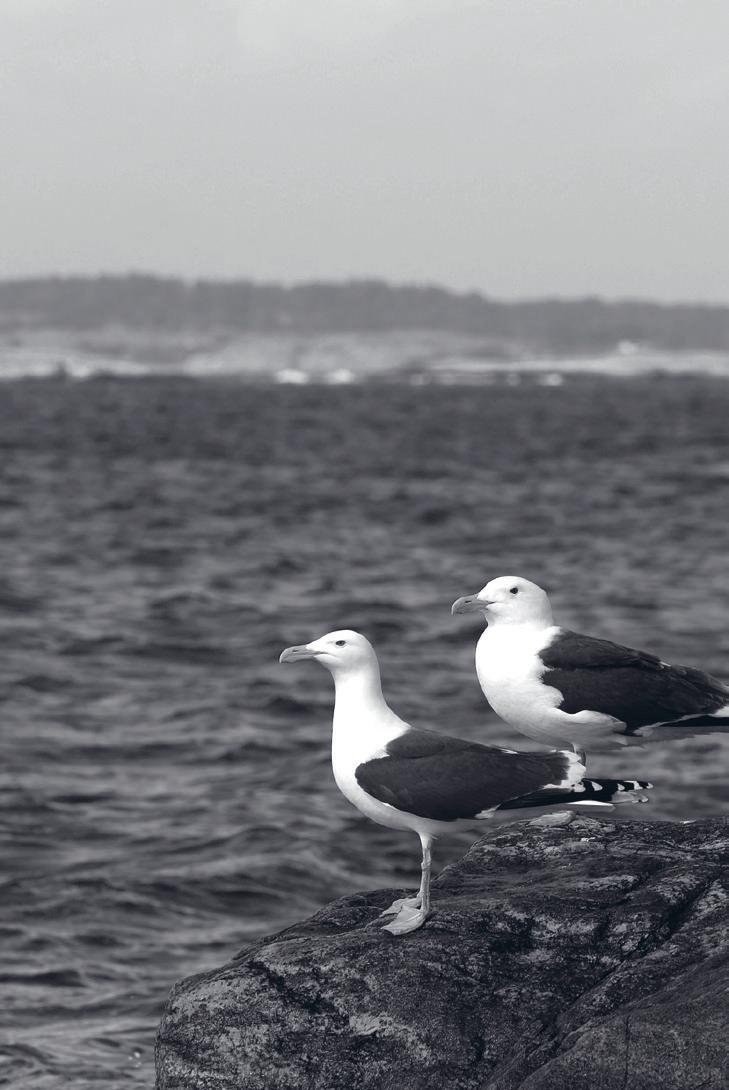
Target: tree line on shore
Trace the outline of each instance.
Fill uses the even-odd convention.
[[[510,342],[544,351],[567,353],[608,350],[625,341],[669,351],[729,351],[729,305],[667,304],[641,300],[608,301],[595,297],[509,301],[495,300],[476,293],[457,293],[432,285],[394,285],[378,280],[303,283],[291,285],[250,281],[192,281],[139,274],[117,276],[57,277],[0,281],[0,329],[10,332],[41,327],[83,331],[116,325],[160,332],[226,330],[236,333],[279,333],[314,334],[429,329]]]

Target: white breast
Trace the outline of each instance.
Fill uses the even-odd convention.
[[[555,710],[561,702],[561,694],[554,688],[544,685],[541,679],[545,669],[539,654],[552,640],[559,630],[555,626],[534,628],[526,625],[495,625],[486,629],[479,640],[476,650],[476,669],[481,688],[494,711],[515,728],[530,737],[544,741],[554,734]]]
[[[362,813],[375,822],[392,828],[405,829],[413,827],[412,821],[393,807],[374,798],[362,789],[356,780],[355,771],[360,764],[386,755],[385,745],[408,729],[407,725],[388,709],[389,715],[375,726],[371,717],[362,722],[359,717],[335,712],[332,740],[332,767],[335,781],[342,794]]]

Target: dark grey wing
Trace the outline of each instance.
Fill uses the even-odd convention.
[[[538,791],[548,785],[557,785],[568,779],[569,756],[558,751],[547,753],[515,753],[421,730],[412,729],[385,746],[387,755],[363,763],[354,770],[357,782],[368,794],[400,810],[433,820],[446,821],[471,818],[510,799]]]
[[[546,668],[541,680],[562,694],[561,710],[569,714],[587,710],[608,715],[626,724],[628,733],[644,726],[681,720],[687,717],[710,716],[729,702],[729,688],[708,674],[693,668],[666,664],[652,655],[605,640],[596,639],[568,631],[561,631],[550,645],[539,653]]]

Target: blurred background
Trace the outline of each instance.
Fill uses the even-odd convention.
[[[331,678],[313,664],[279,668],[279,650],[339,626],[361,629],[376,644],[390,704],[412,723],[494,743],[527,747],[488,711],[473,673],[477,621],[450,617],[450,603],[498,574],[523,574],[549,589],[559,622],[729,677],[729,303],[727,7],[719,2],[533,2],[253,0],[0,0],[0,83],[6,156],[0,183],[0,728],[2,734],[0,918],[0,1082],[29,1089],[150,1087],[155,1027],[173,981],[226,960],[250,942],[358,889],[418,884],[418,844],[365,821],[338,795],[329,766]],[[594,756],[591,771],[657,783],[639,818],[656,821],[726,813],[729,736]],[[461,832],[436,844],[437,866],[456,858],[473,838]]]

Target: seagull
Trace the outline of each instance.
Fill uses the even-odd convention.
[[[498,811],[581,805],[611,808],[615,802],[648,801],[629,794],[653,786],[647,782],[585,779],[585,764],[573,751],[522,752],[479,744],[409,725],[392,711],[383,697],[377,655],[366,637],[352,630],[333,631],[307,644],[286,648],[279,657],[282,663],[314,659],[331,672],[335,687],[332,744],[332,763],[335,782],[346,798],[368,818],[389,828],[414,831],[420,839],[422,852],[421,883],[416,897],[397,900],[381,915],[396,917],[384,929],[397,936],[420,928],[430,913],[431,844],[434,838],[453,828],[491,817]]]
[[[540,743],[558,746],[571,745],[577,753],[589,749],[641,744],[648,738],[676,738],[729,730],[729,688],[711,675],[690,667],[669,664],[652,655],[605,640],[582,635],[555,625],[548,596],[538,585],[521,577],[503,576],[490,581],[477,594],[458,598],[452,605],[452,614],[479,612],[488,623],[476,646],[476,669],[481,689],[495,712],[517,730]]]

